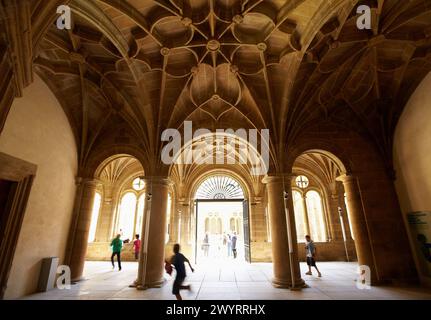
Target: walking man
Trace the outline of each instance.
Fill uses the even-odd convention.
[[[113,239],[111,243],[112,251],[111,260],[113,269],[115,268],[114,259],[115,256],[117,256],[117,260],[119,269],[120,272],[121,270],[121,257],[122,243],[123,245],[121,238],[120,240],[121,234],[117,234],[117,236]]]
[[[232,254],[232,243],[231,236],[229,233],[227,236],[227,255],[229,258]]]
[[[307,263],[309,271],[305,274],[308,275],[312,275],[311,268],[311,266],[315,268],[318,274],[318,278],[322,276],[318,268],[317,268],[315,259],[316,257],[316,247],[314,243],[309,235],[305,236],[306,243],[305,250],[306,248],[306,253]]]
[[[174,281],[172,293],[176,296],[177,300],[183,300],[180,294],[180,290],[185,290],[183,289],[191,290],[191,285],[184,286],[183,283],[186,277],[186,272],[185,263],[189,263],[188,264],[192,272],[195,272],[191,265],[189,261],[180,251],[180,244],[175,244],[173,248],[174,254],[171,259],[171,264],[174,265],[176,272],[176,277]]]
[[[231,240],[231,246],[233,254],[234,259],[238,258],[237,257],[237,235],[235,231],[234,233]]]
[[[208,257],[210,243],[209,245],[209,238],[208,233],[206,233],[202,244],[202,249],[204,253],[205,258],[206,257]]]

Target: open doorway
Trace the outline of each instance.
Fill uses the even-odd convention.
[[[243,190],[240,184],[234,179],[228,176],[218,175],[209,178],[200,185],[195,195],[195,233],[194,254],[196,263],[209,263],[216,260],[218,263],[232,261],[245,262],[251,262],[250,251],[250,232],[248,202],[245,198]]]

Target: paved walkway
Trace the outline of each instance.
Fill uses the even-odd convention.
[[[431,299],[431,290],[417,287],[373,287],[369,290],[358,290],[354,282],[356,269],[356,263],[332,262],[322,262],[318,264],[324,277],[320,278],[305,275],[306,265],[301,262],[301,272],[309,287],[299,291],[292,291],[284,289],[276,289],[271,285],[272,267],[271,263],[260,263],[248,264],[237,261],[215,261],[196,266],[196,272],[192,274],[189,270],[186,282],[192,285],[192,292],[182,291],[184,300],[277,300],[300,299],[326,300],[333,299],[358,299],[362,300],[391,299]],[[24,299],[48,300],[105,299],[142,299],[173,300],[175,296],[171,295],[172,279],[166,274],[167,283],[161,288],[141,291],[128,287],[136,278],[137,263],[123,263],[123,269],[120,273],[117,269],[113,270],[109,262],[86,262],[85,273],[86,280],[72,286],[71,290],[54,290],[29,296]]]

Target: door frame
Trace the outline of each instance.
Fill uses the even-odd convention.
[[[38,166],[28,162],[0,152],[0,179],[12,182],[4,212],[3,220],[0,224],[0,255],[3,259],[0,259],[0,299],[4,298],[15,252],[31,189]]]
[[[194,257],[195,264],[197,263],[197,259],[198,245],[197,241],[198,235],[198,226],[199,222],[198,218],[199,210],[199,203],[211,203],[232,202],[236,202],[244,204],[242,209],[243,214],[244,241],[244,249],[246,262],[251,263],[251,258],[250,241],[251,243],[250,234],[250,209],[251,208],[247,207],[247,213],[244,207],[249,205],[248,199],[194,199],[194,203],[195,211],[194,213],[195,217],[195,235],[194,244],[195,248]],[[248,223],[244,224],[245,219],[244,218],[246,214]]]

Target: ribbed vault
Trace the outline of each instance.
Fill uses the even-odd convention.
[[[419,82],[431,69],[431,7],[428,0],[371,0],[363,1],[341,0],[332,1],[316,0],[85,0],[59,1],[31,0],[25,1],[3,1],[0,14],[11,18],[0,21],[1,31],[11,45],[9,51],[2,50],[1,70],[13,70],[14,82],[3,89],[2,112],[8,113],[5,106],[12,93],[16,95],[31,81],[31,70],[37,72],[48,84],[60,101],[72,125],[80,152],[80,165],[85,166],[93,151],[107,144],[118,144],[138,141],[139,147],[148,158],[146,173],[158,172],[162,166],[160,154],[164,145],[160,138],[164,128],[181,128],[185,120],[212,130],[218,128],[269,128],[271,136],[271,152],[275,161],[274,170],[282,171],[286,152],[310,124],[331,122],[358,133],[376,145],[385,159],[390,163],[393,132],[406,101]],[[73,11],[73,29],[68,31],[55,28],[56,6],[69,3]],[[357,30],[356,25],[358,3],[370,5],[374,21],[372,30]],[[24,12],[18,16],[27,23],[17,24],[15,12]],[[33,33],[18,32],[27,25]],[[13,54],[16,58],[14,63],[5,63]]]

